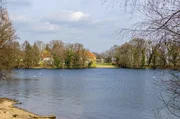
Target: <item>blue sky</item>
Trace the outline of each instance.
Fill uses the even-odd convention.
[[[31,43],[37,40],[40,40],[46,43],[52,40],[61,40],[66,43],[74,43],[78,42],[83,44],[87,48],[91,51],[102,52],[108,49],[115,44],[120,45],[130,39],[123,38],[125,39],[118,38],[114,31],[118,28],[128,28],[139,19],[138,15],[133,15],[133,18],[131,18],[132,14],[123,11],[123,8],[121,8],[116,5],[112,8],[112,4],[109,8],[107,4],[102,5],[102,0],[7,0],[7,6],[11,20],[13,20],[14,25],[17,30],[17,34],[20,38],[19,42],[23,43],[26,39]]]

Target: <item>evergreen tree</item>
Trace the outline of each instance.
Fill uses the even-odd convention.
[[[38,66],[40,59],[40,52],[38,47],[36,43],[34,43],[32,50],[33,66]]]
[[[33,51],[31,46],[28,41],[25,41],[24,45],[25,44],[24,58],[24,67],[27,68],[31,68],[33,65]]]

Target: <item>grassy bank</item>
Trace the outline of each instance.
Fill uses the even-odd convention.
[[[112,63],[105,63],[103,64],[96,64],[96,68],[116,68],[115,65],[110,64]]]

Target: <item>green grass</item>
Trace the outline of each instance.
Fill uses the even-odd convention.
[[[115,68],[115,65],[113,65],[110,63],[105,63],[101,64],[96,64],[96,67],[99,68]]]

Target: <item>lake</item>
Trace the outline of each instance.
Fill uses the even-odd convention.
[[[155,110],[160,106],[160,102],[158,98],[158,92],[154,84],[154,80],[156,79],[156,75],[159,70],[116,69],[88,69],[74,70],[46,69],[30,69],[28,70],[20,69],[15,71],[14,77],[19,79],[8,81],[0,81],[0,97],[6,97],[16,99],[23,103],[17,106],[28,110],[35,113],[43,115],[48,115],[55,114],[57,117],[57,119],[155,119],[153,110]]]

